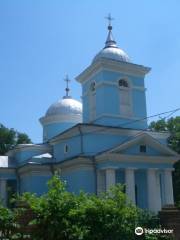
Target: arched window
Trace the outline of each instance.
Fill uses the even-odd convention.
[[[118,82],[118,83],[120,90],[119,94],[120,96],[120,114],[124,116],[130,116],[132,112],[131,96],[131,92],[129,84],[127,80],[125,79],[120,79]]]
[[[124,79],[120,79],[119,82],[118,82],[120,87],[127,87],[128,89],[129,85],[128,82]]]
[[[96,82],[94,80],[90,85],[90,90],[94,92],[96,88]]]
[[[90,84],[89,99],[89,120],[92,121],[95,119],[96,115],[96,82],[94,81]]]
[[[68,153],[69,149],[69,147],[66,143],[64,146],[64,153]]]

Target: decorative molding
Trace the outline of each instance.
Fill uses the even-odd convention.
[[[178,158],[180,157],[170,156],[147,156],[122,154],[118,153],[107,153],[109,154],[105,154],[97,156],[96,155],[96,159],[97,163],[107,162],[108,161],[112,162],[114,161],[122,163],[145,163],[149,164],[150,163],[157,164],[162,163],[160,164],[170,163],[168,164],[173,164],[180,159]]]
[[[65,122],[70,123],[68,122],[73,123],[78,123],[82,122],[82,115],[80,114],[71,114],[67,115],[57,114],[59,115],[54,115],[46,117],[43,117],[39,119],[39,120],[43,126],[46,125],[54,123],[67,123]]]
[[[99,60],[93,63],[88,67],[79,75],[76,78],[77,81],[81,83],[83,83],[95,72],[101,68],[104,70],[104,69],[111,70],[126,74],[136,76],[143,76],[149,72],[151,68],[131,63],[123,62],[107,59],[99,59]]]
[[[51,173],[49,174],[53,173],[51,171],[51,167],[49,163],[49,165],[35,164],[27,164],[18,168],[18,173],[22,176],[26,175],[30,173],[34,175],[34,174],[38,174],[39,172],[39,175],[47,174]]]
[[[119,114],[99,114],[94,121],[104,117],[107,117],[120,118],[126,119],[129,120],[127,119],[131,120],[135,120],[136,121],[137,120],[142,122],[146,122],[146,119],[142,119],[142,120],[139,118],[130,116],[126,116]],[[122,124],[124,124],[123,122]],[[119,127],[121,127],[120,125]]]
[[[117,82],[102,81],[101,81],[97,83],[96,84],[96,89],[97,89],[102,86],[104,85],[113,86],[121,89],[125,89],[120,87],[119,87]],[[147,89],[143,87],[138,86],[134,86],[132,83],[130,86],[131,91],[132,90],[146,91]],[[82,96],[82,98],[86,97],[88,95],[89,91],[90,90],[86,91],[85,91]]]
[[[120,135],[135,136],[139,133],[142,133],[143,130],[139,129],[140,130],[135,129],[123,128],[119,127],[102,125],[94,124],[88,124],[84,123],[82,124],[78,124],[70,129],[69,129],[50,140],[50,144],[53,145],[58,143],[56,142],[64,142],[64,139],[66,139],[80,135],[79,134],[79,126],[81,129],[83,134],[90,134],[97,131],[100,134],[107,134]],[[165,132],[160,132],[146,131],[146,130],[143,132],[154,138],[159,139],[166,139],[169,137],[169,133]]]
[[[107,152],[109,152],[110,153],[120,151],[122,151],[139,143],[143,141],[143,143],[148,145],[154,148],[159,150],[161,152],[167,155],[179,156],[178,155],[175,151],[174,151],[168,147],[160,143],[155,139],[151,136],[146,133],[141,133],[133,139],[129,141],[119,145],[119,146]]]
[[[52,147],[48,144],[21,144],[17,145],[14,149],[10,150],[7,154],[8,157],[9,155],[9,157],[14,155],[15,153],[19,152],[30,151],[35,150],[39,150],[45,152],[50,152],[52,151]]]
[[[59,163],[55,165],[56,170],[57,169],[61,169],[63,171],[71,171],[79,169],[85,169],[92,170],[93,168],[93,164],[91,160],[87,158],[79,157],[73,159],[68,161],[68,160],[61,162],[57,162]]]

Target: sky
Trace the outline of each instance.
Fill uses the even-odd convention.
[[[110,13],[114,17],[113,26],[113,34],[118,44],[130,57],[133,63],[147,66],[152,68],[151,72],[147,75],[145,82],[147,90],[146,94],[147,98],[147,110],[148,116],[159,113],[175,109],[180,107],[180,30],[179,26],[180,18],[180,1],[176,0],[125,0],[75,0],[0,0],[0,123],[6,126],[28,134],[34,143],[42,142],[42,128],[39,122],[39,118],[43,116],[48,108],[51,104],[64,96],[65,81],[64,80],[66,73],[72,81],[70,87],[72,97],[80,101],[81,91],[81,85],[75,81],[75,77],[85,69],[91,62],[94,56],[104,47],[104,43],[107,35],[107,20],[104,18]],[[180,115],[177,111],[175,115]]]

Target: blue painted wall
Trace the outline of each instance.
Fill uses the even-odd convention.
[[[158,150],[147,145],[146,146],[146,153],[141,153],[139,149],[141,144],[137,145],[136,145],[129,148],[121,152],[124,154],[139,155],[144,155],[155,156],[159,156],[163,154]]]
[[[47,192],[48,188],[47,189],[47,184],[48,180],[52,177],[49,175],[34,175],[30,173],[31,174],[21,177],[20,182],[20,191],[21,193],[26,192],[37,193],[35,194],[40,195],[46,192]]]
[[[68,171],[70,172],[65,172],[61,174],[62,179],[66,181],[67,183],[67,190],[76,194],[78,194],[81,190],[88,193],[94,193],[96,192],[95,183],[95,175],[93,169],[81,169],[79,166],[79,169]]]
[[[31,149],[24,151],[20,151],[15,154],[15,157],[14,155],[16,162],[17,160],[18,165],[24,164],[26,162],[30,160],[33,156],[40,155],[44,153],[44,150],[38,150]]]
[[[145,90],[138,88],[144,88],[144,77],[138,77],[134,76],[126,75],[108,70],[102,70],[90,78],[86,82],[82,84],[83,96],[83,122],[90,122],[89,113],[89,98],[90,86],[93,81],[95,81],[97,86],[96,89],[96,116],[97,120],[93,121],[94,123],[103,124],[101,125],[119,126],[126,123],[131,122],[135,119],[141,119],[147,117],[146,108],[146,101]],[[118,80],[123,78],[128,78],[128,82],[129,82],[132,101],[132,114],[130,118],[121,117],[120,106],[119,93],[120,91],[118,85]],[[129,128],[144,129],[147,127],[147,123],[144,119],[144,121],[131,124],[127,124]],[[109,116],[105,116],[99,119],[99,117],[104,114],[115,115],[118,117]],[[114,85],[105,84],[98,86],[98,84],[102,82],[116,84]]]
[[[139,208],[147,209],[148,207],[147,190],[147,172],[142,170],[137,170],[139,171],[135,171],[135,181],[137,196],[136,194],[137,198],[136,196],[137,203],[136,201],[137,206],[141,207]]]
[[[52,138],[57,135],[61,133],[69,128],[70,128],[77,124],[75,123],[70,122],[67,122],[63,123],[54,123],[48,124],[43,126],[43,140],[44,142],[51,139]]]

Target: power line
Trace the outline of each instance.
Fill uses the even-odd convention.
[[[150,115],[150,116],[135,120],[130,121],[126,123],[121,124],[116,126],[114,126],[114,128],[116,128],[131,124],[137,122],[138,122],[151,118],[159,116],[166,114],[170,113],[169,114],[169,115],[164,118],[165,119],[169,116],[170,116],[176,112],[180,110],[180,108],[179,108],[169,111],[164,112],[152,115]],[[109,130],[109,127],[113,127],[113,126],[103,126],[102,124],[102,128],[102,129],[91,131],[87,132],[89,133],[82,134],[85,135],[91,134],[93,133],[104,132]],[[142,129],[139,130],[138,135],[141,132],[143,132],[149,129],[147,128],[149,127]],[[66,138],[61,138],[61,140],[65,140],[70,138],[69,137],[64,137]],[[72,137],[71,138],[76,137],[81,135],[79,134],[77,135],[76,135]],[[133,130],[137,130],[139,129],[135,129]],[[98,126],[100,126],[101,127],[99,124]],[[96,126],[98,125],[94,125]]]

